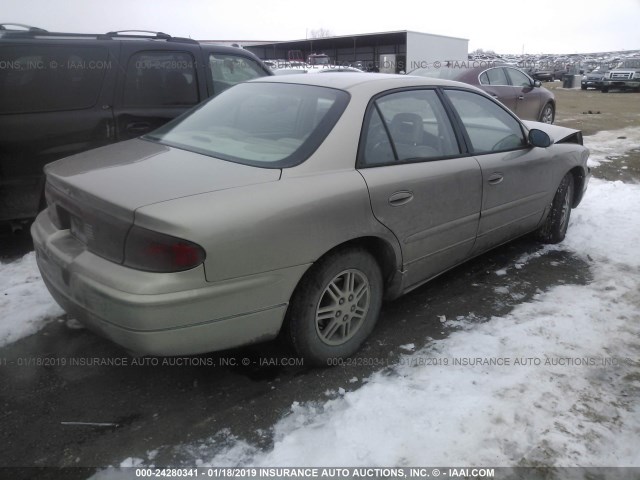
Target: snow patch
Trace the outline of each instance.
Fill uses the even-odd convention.
[[[609,131],[600,131],[593,135],[583,137],[584,145],[590,149],[590,156],[588,162],[588,166],[595,167],[610,161],[607,157],[614,155],[619,156],[635,148],[640,147],[640,127],[629,127],[621,130]]]
[[[9,263],[0,263],[0,347],[35,333],[45,326],[47,322],[65,313],[53,299],[46,288],[39,273],[36,263],[35,253],[31,252],[20,259]]]
[[[244,442],[199,461],[199,465],[312,466],[365,466],[463,464],[494,466],[538,465],[569,466],[640,466],[638,451],[640,428],[640,363],[636,354],[640,345],[640,256],[636,254],[640,238],[640,217],[636,214],[640,199],[640,186],[593,180],[583,205],[573,213],[569,234],[563,246],[585,257],[591,263],[595,279],[588,286],[562,285],[537,295],[533,301],[517,306],[509,315],[498,317],[435,342],[402,360],[393,370],[374,374],[363,387],[320,405],[293,405],[291,414],[275,424],[273,450],[261,451]],[[419,361],[427,358],[441,362],[436,366]]]

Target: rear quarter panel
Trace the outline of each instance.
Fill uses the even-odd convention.
[[[380,237],[392,244],[399,258],[399,248],[392,234],[373,217],[367,189],[363,179],[356,170],[332,172],[285,179],[269,183],[198,195],[143,207],[136,212],[136,224],[194,241],[204,247],[207,254],[205,266],[207,280],[212,282],[300,265],[311,264],[331,249],[347,241],[366,236]]]

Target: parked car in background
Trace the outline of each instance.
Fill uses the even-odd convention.
[[[555,97],[552,92],[542,87],[540,81],[533,79],[521,70],[515,67],[498,65],[489,67],[485,66],[478,67],[461,67],[423,68],[414,70],[408,74],[428,77],[454,80],[477,86],[501,102],[522,119],[533,120],[552,124],[555,117],[556,106]]]
[[[611,89],[627,90],[631,89],[635,91],[640,91],[640,58],[630,58],[619,62],[615,67],[610,69],[604,76],[602,84],[601,91],[606,93]]]
[[[586,90],[589,88],[594,88],[600,90],[603,85],[604,76],[609,69],[606,67],[599,67],[584,75],[581,80],[581,89]]]
[[[278,68],[272,69],[272,73],[277,76],[284,75],[289,75],[306,74],[307,72],[306,68],[302,67],[293,67],[285,68],[287,67],[283,68]]]
[[[565,75],[569,74],[568,73],[568,66],[555,66],[553,72],[553,77],[554,81],[556,80],[560,80],[560,81],[564,80]]]
[[[554,72],[553,70],[534,70],[532,74],[531,75],[534,80],[538,80],[542,82],[550,82],[554,81],[555,77]]]
[[[218,94],[236,83],[272,74],[256,56],[244,49],[202,43],[186,38],[178,38],[162,33],[138,32],[112,32],[94,35],[47,32],[39,28],[17,29],[3,24],[0,33],[0,116],[0,222],[32,219],[44,204],[43,191],[44,183],[43,166],[51,161],[96,147],[140,136],[162,125],[205,99]]]
[[[394,299],[460,263],[519,236],[534,231],[543,242],[556,243],[564,239],[572,209],[578,205],[589,182],[588,154],[579,131],[535,122],[524,122],[480,89],[456,82],[414,76],[362,73],[265,77],[235,86],[183,116],[142,137],[59,160],[46,166],[48,207],[31,226],[38,264],[47,287],[63,308],[88,327],[128,349],[154,355],[194,354],[268,340],[282,332],[307,365],[329,365],[356,352],[375,326],[383,298]]]

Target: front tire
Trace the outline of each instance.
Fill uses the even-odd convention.
[[[329,366],[332,360],[348,357],[355,353],[374,328],[382,304],[383,282],[380,268],[372,256],[365,250],[356,248],[340,250],[322,259],[311,267],[294,293],[287,315],[286,324],[286,337],[296,353],[305,360],[305,365],[322,366]]]
[[[555,244],[564,240],[568,226],[571,212],[571,208],[573,200],[574,182],[572,173],[567,173],[563,178],[555,194],[551,204],[549,213],[544,223],[537,231],[536,235],[540,241],[550,244]]]
[[[540,122],[549,124],[553,124],[555,113],[553,105],[551,103],[547,103],[544,107],[541,113],[540,118]]]

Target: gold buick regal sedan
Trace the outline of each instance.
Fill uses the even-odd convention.
[[[579,204],[589,180],[588,154],[579,131],[541,123],[521,121],[503,105],[475,87],[447,80],[368,73],[330,74],[269,77],[239,84],[144,137],[62,159],[45,167],[47,207],[32,226],[38,264],[47,287],[61,306],[91,329],[130,350],[153,355],[195,354],[269,340],[281,333],[308,364],[326,365],[329,360],[353,355],[374,328],[383,299],[394,299],[466,260],[531,231],[546,243],[563,241],[572,209]]]

